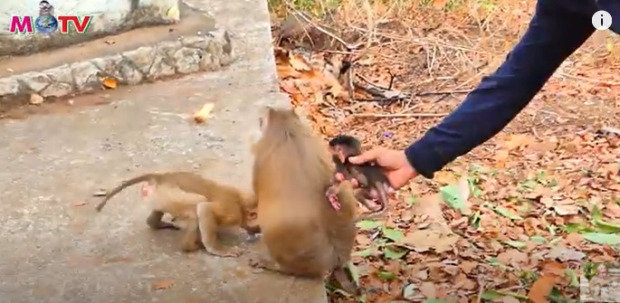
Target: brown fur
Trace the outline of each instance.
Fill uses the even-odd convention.
[[[253,235],[261,230],[258,226],[250,225],[250,215],[256,208],[256,198],[252,195],[246,195],[237,189],[229,186],[223,185],[191,172],[168,172],[166,173],[152,173],[139,176],[127,181],[110,191],[96,209],[100,211],[105,205],[108,200],[128,186],[144,182],[153,187],[155,191],[149,198],[153,210],[147,219],[147,223],[152,229],[176,228],[173,224],[161,221],[164,213],[169,213],[177,219],[187,220],[188,225],[182,243],[182,250],[187,251],[196,251],[201,243],[209,253],[222,256],[236,256],[240,253],[234,250],[227,251],[222,247],[217,238],[217,229],[222,226],[240,226]]]
[[[262,239],[271,257],[270,259],[264,258],[255,265],[272,270],[294,275],[318,278],[335,271],[341,273],[350,258],[356,232],[354,219],[356,201],[353,196],[351,184],[347,182],[339,185],[338,198],[342,207],[338,212],[332,208],[325,195],[326,190],[330,185],[334,170],[329,155],[320,140],[314,136],[309,128],[302,124],[298,116],[291,110],[279,110],[267,108],[261,124],[263,130],[262,137],[252,148],[255,156],[253,185],[258,201],[258,219],[263,235]],[[344,284],[348,281],[338,281]]]

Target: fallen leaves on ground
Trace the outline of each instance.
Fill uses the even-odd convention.
[[[367,302],[387,302],[405,299],[418,302],[476,302],[480,293],[482,300],[501,302],[533,301],[546,303],[550,298],[578,298],[577,278],[585,260],[596,262],[617,260],[620,231],[620,135],[602,130],[620,126],[620,103],[617,87],[567,77],[551,79],[530,105],[503,131],[487,142],[451,163],[429,180],[419,177],[398,192],[384,219],[359,222],[353,258]],[[501,61],[520,34],[508,28],[501,32],[513,38],[491,54],[492,45],[486,45],[477,36],[484,34],[462,23],[472,15],[444,14],[430,8],[421,14],[392,15],[394,11],[373,2],[371,10],[384,17],[372,32],[381,42],[361,50],[309,51],[276,47],[275,53],[280,89],[289,95],[295,107],[303,109],[316,132],[327,138],[344,132],[359,137],[366,148],[374,146],[403,149],[442,119],[431,115],[451,111],[459,105],[465,95],[441,92],[473,88],[480,77],[493,71],[474,68],[485,61]],[[601,56],[589,63],[576,60],[592,57],[582,52],[571,56],[580,76],[606,83],[620,83],[620,76],[611,68],[620,66]],[[357,84],[377,88],[390,88],[411,95],[404,100],[394,101],[371,95]],[[354,57],[353,88],[349,76],[337,73],[349,56]],[[330,293],[331,302],[355,302],[356,298]],[[513,16],[525,25],[529,17],[521,7],[513,7],[519,14]],[[433,1],[434,6],[444,9],[450,5],[445,1]],[[342,17],[336,9],[333,18]],[[591,106],[585,103],[600,100]]]
[[[109,89],[113,89],[117,88],[117,80],[113,78],[112,78],[107,77],[102,80],[102,83],[104,87]]]
[[[168,279],[159,281],[153,283],[153,288],[156,290],[163,290],[171,288],[174,285],[175,281],[176,280],[171,279]]]
[[[193,118],[196,123],[200,124],[205,122],[211,117],[211,113],[214,107],[214,103],[205,103],[201,109],[193,114]]]

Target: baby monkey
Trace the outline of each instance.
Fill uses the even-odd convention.
[[[379,167],[366,163],[358,165],[349,162],[349,157],[360,155],[362,153],[361,144],[359,140],[352,136],[346,135],[339,135],[329,141],[330,150],[332,154],[332,159],[336,166],[336,171],[344,176],[345,179],[349,180],[353,178],[357,180],[359,188],[355,190],[355,197],[368,208],[375,211],[380,212],[384,210],[387,204],[387,195],[386,190],[389,185],[388,180]],[[378,201],[380,206],[376,210],[376,205],[374,201]]]
[[[161,221],[164,213],[169,213],[176,219],[187,220],[187,225],[181,246],[184,252],[196,251],[202,243],[209,254],[226,257],[241,255],[237,249],[224,250],[217,236],[217,231],[220,226],[240,226],[253,236],[261,231],[259,225],[249,223],[256,219],[257,200],[254,195],[247,195],[235,188],[217,183],[192,172],[168,172],[166,173],[149,173],[130,179],[108,192],[102,202],[95,209],[100,212],[109,199],[127,187],[140,183],[146,182],[141,191],[142,197],[149,203],[152,210],[147,220],[147,224],[153,229],[179,228],[171,223]]]

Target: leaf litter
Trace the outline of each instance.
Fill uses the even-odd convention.
[[[551,298],[579,298],[575,283],[584,261],[617,261],[620,211],[620,135],[605,130],[620,126],[620,100],[616,99],[618,88],[620,77],[611,67],[620,68],[620,63],[610,61],[610,55],[589,42],[571,58],[565,74],[579,74],[581,78],[553,76],[536,98],[504,130],[478,148],[450,163],[431,180],[418,177],[398,192],[383,220],[360,221],[352,261],[359,270],[359,282],[365,292],[364,302],[416,301],[441,302],[476,302],[481,300],[546,302]],[[533,11],[535,1],[528,0],[529,9],[524,9],[522,4],[503,1],[491,14],[478,6],[475,11],[468,1],[447,13],[448,1],[433,1],[433,7],[390,8],[381,1],[372,2],[369,9],[376,16],[384,16],[372,31],[367,30],[369,13],[345,4],[329,13],[335,35],[363,42],[360,49],[343,49],[341,43],[329,37],[328,47],[316,49],[311,44],[304,49],[274,45],[280,90],[288,94],[294,106],[304,112],[316,132],[326,139],[344,131],[360,138],[365,148],[376,146],[403,149],[460,104],[464,96],[459,90],[471,90],[481,77],[493,71],[520,36]],[[354,302],[358,299],[331,292],[330,302]],[[475,23],[485,19],[496,27],[493,33],[478,29]],[[595,106],[584,106],[584,99],[598,100]],[[507,39],[496,44],[497,30]],[[340,74],[346,64],[352,64],[354,68]],[[507,21],[521,26],[506,27]],[[307,36],[298,40],[308,42]]]

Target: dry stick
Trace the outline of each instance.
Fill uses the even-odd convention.
[[[467,84],[474,79],[485,72],[486,72],[487,69],[486,68],[481,71],[464,82],[458,85],[454,88],[455,90],[460,88]],[[446,97],[452,95],[450,94],[444,94],[444,95],[438,98],[434,101],[434,103],[438,102],[446,98]]]
[[[482,299],[482,295],[484,291],[485,286],[484,283],[483,284],[480,278],[478,281],[480,288],[479,286],[479,290],[476,303],[480,303]]]
[[[413,94],[415,96],[423,96],[436,95],[455,94],[466,94],[471,92],[473,90],[468,89],[464,89],[460,90],[456,89],[455,90],[441,91],[431,91],[421,92]]]
[[[353,117],[368,118],[395,118],[416,117],[418,118],[423,117],[443,117],[449,114],[450,113],[409,113],[407,114],[352,114]]]
[[[328,31],[321,26],[314,22],[309,18],[295,8],[290,2],[286,1],[285,0],[285,5],[291,10],[300,16],[300,17],[313,26],[318,30],[327,35],[331,37],[339,42],[344,45],[347,50],[357,49],[359,46],[359,44],[354,45],[350,45],[345,41],[343,39]]]
[[[585,77],[573,75],[561,72],[558,74],[563,77],[570,78],[577,80],[584,81],[597,84],[603,84],[613,86],[620,86],[620,82],[610,82],[597,80]]]
[[[601,131],[618,135],[620,135],[620,128],[613,127],[609,126],[605,126],[601,128]]]

